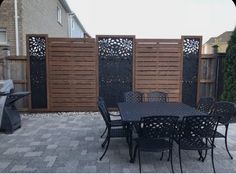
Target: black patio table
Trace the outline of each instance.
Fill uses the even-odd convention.
[[[181,121],[184,116],[205,115],[207,115],[204,113],[199,111],[194,108],[182,103],[178,102],[151,102],[133,103],[121,102],[123,103],[118,103],[118,106],[120,113],[122,121],[127,124],[130,131],[129,144],[129,148],[130,162],[133,162],[133,158],[132,135],[132,125],[139,122],[141,118],[141,117],[152,116],[179,116]]]

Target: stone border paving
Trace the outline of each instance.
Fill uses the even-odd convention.
[[[99,158],[103,151],[101,144],[104,139],[99,138],[105,126],[100,114],[95,112],[73,112],[68,113],[62,112],[60,113],[30,114],[22,114],[22,127],[11,134],[0,133],[0,172],[8,173],[10,172],[31,173],[38,172],[42,173],[46,172],[55,173],[76,173],[83,172],[87,173],[94,172],[102,173],[131,172],[139,172],[137,160],[134,164],[129,163],[128,149],[125,139],[112,139],[107,153],[103,160],[99,162]],[[142,153],[142,172],[152,172],[161,173],[171,172],[170,163],[166,161],[167,152],[164,157],[164,160],[160,161],[160,153]],[[215,159],[216,172],[231,173],[236,172],[236,160],[230,160],[224,146],[224,140],[216,140]],[[197,152],[186,152],[183,153],[183,168],[184,172],[212,172],[210,156],[209,155],[204,163],[197,160]],[[236,124],[231,124],[229,130],[229,150],[236,159]],[[177,145],[175,144],[173,153],[174,155],[173,159],[175,172],[180,172],[178,157]],[[219,128],[223,131],[223,126]]]

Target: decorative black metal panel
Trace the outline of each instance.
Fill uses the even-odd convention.
[[[106,102],[108,107],[117,107],[117,103],[123,100],[123,94],[128,91],[132,91],[132,79],[133,53],[133,38],[129,37],[98,37],[98,43],[99,65],[99,95],[104,98]]]
[[[183,42],[183,76],[182,95],[182,102],[191,106],[194,107],[196,106],[197,94],[198,71],[198,67],[200,55],[200,46],[201,42],[200,38],[188,38],[184,37]]]
[[[46,69],[46,37],[40,36],[30,36],[28,39],[28,47],[30,67],[30,73],[31,93],[31,103],[32,109],[43,108],[47,108],[47,90]]]

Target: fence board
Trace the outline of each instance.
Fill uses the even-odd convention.
[[[200,65],[200,69],[199,74],[200,82],[199,80],[200,85],[199,93],[200,97],[215,97],[216,73],[216,56],[213,55],[215,54],[203,54],[202,56],[201,54]]]
[[[14,84],[14,88],[15,92],[23,91],[27,91],[28,90],[27,85],[28,87],[27,74],[27,57],[25,56],[9,56],[3,59],[5,59],[5,60],[2,65],[3,69],[4,69],[3,74],[3,79],[12,79]],[[19,100],[15,103],[18,110],[23,111],[27,111],[29,106],[28,99],[29,98],[25,97]]]

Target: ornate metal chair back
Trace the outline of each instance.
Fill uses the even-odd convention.
[[[139,133],[142,138],[155,139],[168,138],[172,137],[173,134],[179,117],[175,116],[151,116],[149,117],[145,117],[141,118],[140,125],[139,123],[140,128],[140,132]]]
[[[197,109],[202,112],[209,114],[211,111],[215,101],[214,98],[210,97],[202,97],[204,98],[200,98],[198,103],[197,105]]]
[[[214,138],[214,137],[218,123],[218,119],[215,118],[217,117],[205,115],[203,116],[186,116],[183,118],[179,132],[179,138],[194,139],[201,138]]]
[[[148,93],[147,92],[147,96],[148,102],[167,102],[168,100],[168,94],[164,92],[157,91],[153,91]]]
[[[111,121],[109,113],[107,110],[105,103],[103,99],[104,98],[99,97],[97,103],[99,110],[108,128],[109,126],[110,128],[110,123]]]
[[[124,100],[125,102],[134,103],[139,103],[143,101],[143,93],[136,91],[128,91],[130,92],[125,92],[124,95]]]

